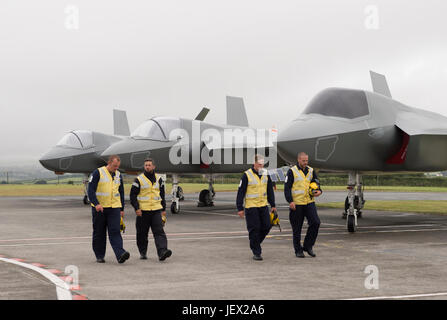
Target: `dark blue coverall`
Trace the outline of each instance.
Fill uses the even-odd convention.
[[[106,249],[106,232],[108,231],[110,243],[116,256],[117,260],[124,254],[123,243],[122,237],[120,231],[120,218],[121,220],[120,212],[124,210],[124,189],[122,175],[120,175],[120,185],[119,190],[122,208],[104,208],[104,212],[97,212],[94,206],[92,209],[92,215],[93,229],[92,244],[93,250],[97,259],[102,259],[105,257]],[[96,196],[96,192],[100,175],[97,168],[91,175],[88,186],[88,197],[91,203],[95,206],[99,204],[99,202]],[[111,173],[112,179],[115,177],[115,173]]]
[[[250,247],[254,255],[261,255],[262,251],[261,244],[271,229],[270,214],[268,206],[260,207],[245,208],[245,216],[247,228],[249,235]],[[244,210],[244,200],[248,183],[248,179],[245,173],[244,173],[241,179],[236,200],[237,210],[240,211]],[[267,192],[267,199],[271,207],[276,207],[273,186],[270,176],[268,177]],[[253,172],[258,175],[259,179],[262,176],[252,167]]]
[[[148,246],[148,237],[149,229],[152,229],[153,234],[158,256],[160,257],[167,249],[167,238],[163,226],[161,212],[166,210],[165,189],[163,180],[160,176],[159,181],[159,186],[162,209],[151,211],[142,210],[142,216],[136,216],[136,230],[137,246],[141,255],[146,255]],[[138,195],[140,192],[140,181],[136,177],[132,185],[130,193],[130,201],[135,210],[135,211],[140,209],[138,201]],[[151,182],[153,185],[156,181],[156,177],[154,172],[146,172],[145,170],[144,174]]]
[[[303,253],[303,248],[307,250],[311,250],[316,241],[320,224],[320,220],[317,213],[315,202],[313,202],[306,205],[296,205],[296,210],[289,209],[289,218],[293,232],[293,242],[295,253]],[[284,193],[287,203],[293,202],[292,192],[292,188],[294,181],[294,177],[292,169],[288,169],[287,176],[284,187]],[[301,232],[305,216],[309,225],[302,247],[301,244]],[[314,169],[311,182],[317,183],[320,191],[322,191],[316,174]],[[299,170],[303,171],[304,175],[306,176],[308,172],[308,167],[303,169],[297,164]]]

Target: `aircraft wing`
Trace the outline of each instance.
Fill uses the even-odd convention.
[[[419,135],[447,135],[447,119],[444,117],[440,117],[437,115],[428,112],[424,114],[417,112],[399,112],[396,117],[395,125],[410,136]]]

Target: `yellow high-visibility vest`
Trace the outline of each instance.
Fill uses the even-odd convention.
[[[154,184],[142,173],[137,177],[140,183],[140,191],[137,197],[140,209],[146,211],[151,211],[158,210],[163,208],[161,201],[159,181],[160,177],[156,173],[155,176],[156,180]]]
[[[261,178],[256,174],[255,174],[251,168],[245,171],[248,181],[248,183],[245,198],[245,208],[260,207],[267,206],[268,203],[267,198],[267,191],[268,177],[265,171],[262,173]]]
[[[120,176],[120,172],[117,170],[113,179],[110,173],[105,166],[98,168],[100,176],[98,183],[96,192],[96,196],[98,200],[100,205],[105,208],[121,208],[122,206],[119,190],[121,183]]]
[[[311,182],[313,175],[313,168],[308,167],[308,172],[306,176],[304,175],[303,171],[298,169],[297,164],[291,168],[294,176],[294,182],[292,186],[292,194],[293,202],[297,205],[305,205],[316,201],[310,197],[309,192],[309,186]]]

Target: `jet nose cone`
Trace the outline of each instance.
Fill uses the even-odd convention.
[[[58,157],[56,153],[52,148],[51,150],[45,153],[39,160],[42,166],[49,170],[53,171],[58,169],[59,161]]]
[[[51,150],[47,152],[42,155],[39,160],[40,162],[48,160],[55,158],[54,156],[54,152]]]

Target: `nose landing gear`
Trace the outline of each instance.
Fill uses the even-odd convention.
[[[361,209],[363,209],[365,201],[363,197],[363,188],[362,179],[361,175],[357,172],[349,172],[348,183],[348,194],[345,200],[345,209],[343,213],[343,219],[347,219],[347,228],[350,233],[356,232],[357,223],[357,219],[362,217]]]
[[[214,206],[213,200],[215,195],[215,192],[213,186],[214,179],[212,175],[209,175],[208,180],[209,187],[206,189],[201,190],[199,197],[198,207],[209,207]]]

